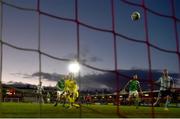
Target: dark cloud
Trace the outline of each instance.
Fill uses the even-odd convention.
[[[45,79],[51,81],[57,81],[63,77],[65,75],[54,73],[48,73],[40,72],[42,73],[38,72],[35,72],[37,73],[33,73],[32,76],[33,77],[37,77],[41,76],[42,79]]]
[[[36,72],[32,74],[17,73],[11,73],[11,75],[12,75],[24,78],[39,78],[37,77],[41,76],[41,78],[46,80],[53,81],[57,81],[63,77],[65,75],[54,73],[50,73],[40,72],[42,73],[38,72]]]
[[[90,53],[88,46],[84,47],[86,46],[82,46],[80,53],[80,62],[84,63],[89,62],[95,62],[104,61],[102,59],[96,56],[91,56]],[[65,57],[72,59],[77,59],[77,54],[71,53],[66,56]]]
[[[92,89],[111,89],[116,90],[117,88],[117,81],[116,76],[114,73],[108,72],[110,73],[96,74],[88,74],[84,76],[81,76],[80,79],[76,79],[78,84],[79,84],[81,90]],[[142,89],[144,90],[148,90],[149,88],[149,86],[147,82],[148,78],[148,70],[119,70],[119,72],[127,77],[119,76],[119,89],[122,89],[126,83],[131,79],[127,78],[130,77],[132,77],[133,73],[135,73],[139,76]],[[47,73],[43,72],[39,73],[40,72],[36,72],[31,75],[28,74],[16,73],[12,75],[19,75],[23,77],[29,77],[33,78],[34,77],[39,78],[37,77],[41,76],[43,80],[44,79],[50,81],[57,81],[63,77],[64,75],[56,73]],[[179,74],[175,73],[170,73],[169,75],[173,77],[175,79],[177,87],[179,87]],[[154,70],[152,71],[153,75],[153,79],[156,80],[162,75],[162,73],[156,70]],[[153,88],[158,89],[159,89],[159,85],[157,85]]]
[[[31,74],[21,73],[10,73],[11,75],[16,76],[22,77],[25,78],[32,78],[32,75]]]
[[[89,58],[90,60],[88,61],[95,62],[102,61],[102,59],[95,56]]]

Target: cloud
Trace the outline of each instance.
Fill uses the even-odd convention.
[[[103,61],[100,57],[94,56],[89,55],[91,54],[87,45],[83,45],[85,46],[82,46],[80,53],[80,60],[82,63],[91,62],[96,62]],[[77,59],[77,54],[71,53],[67,54],[69,55],[63,56],[71,59]]]
[[[46,80],[53,81],[57,81],[63,77],[65,75],[54,73],[50,73],[40,72],[42,73],[38,72],[36,72],[32,74],[18,73],[11,73],[11,75],[17,76],[23,78],[33,78],[31,79],[36,78],[38,78],[41,74],[41,78]]]
[[[104,61],[102,59],[95,56],[92,57],[91,58],[90,56],[89,61],[93,62]]]
[[[7,84],[11,84],[22,85],[29,84],[27,83],[20,82],[12,81],[8,81]]]
[[[109,73],[107,72],[108,73],[96,74],[88,74],[80,77],[80,81],[79,79],[77,79],[77,83],[79,84],[81,90],[92,89],[111,89],[116,90],[117,88],[117,84],[116,75],[110,72]],[[32,79],[36,79],[40,76],[41,76],[43,80],[50,81],[50,82],[53,81],[55,82],[62,78],[65,75],[61,74],[55,73],[36,72],[32,74],[14,73],[12,75],[24,77],[28,78],[31,77]],[[119,70],[119,72],[126,76],[131,77],[134,72],[136,72],[138,75],[140,79],[142,89],[144,90],[148,90],[149,88],[149,83],[147,83],[148,71],[149,70]],[[119,89],[123,88],[125,84],[129,81],[129,78],[120,76],[119,79]],[[175,79],[176,83],[175,82],[177,88],[179,88],[180,85],[179,74],[174,73],[170,73],[170,77],[171,76]],[[158,70],[153,70],[153,78],[154,80],[158,79],[161,75],[161,72],[156,71]],[[158,85],[154,87],[158,89],[159,89],[159,85]]]
[[[35,72],[37,73],[33,73],[32,76],[33,77],[37,77],[41,76],[43,80],[44,79],[51,81],[57,81],[63,77],[65,75],[54,73],[48,73],[40,72],[42,73],[39,72]]]
[[[32,78],[32,75],[31,74],[21,73],[10,73],[11,75],[20,77],[25,78]]]

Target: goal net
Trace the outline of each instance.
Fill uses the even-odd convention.
[[[121,101],[124,105],[128,94],[124,87],[134,74],[138,74],[139,82],[146,94],[144,98],[147,98],[151,108],[149,113],[154,117],[155,111],[152,105],[155,96],[157,99],[157,91],[160,85],[154,83],[162,74],[162,69],[168,69],[169,75],[173,77],[175,81],[177,94],[179,91],[179,82],[180,60],[179,43],[180,23],[179,6],[180,4],[178,0],[161,0],[157,1],[139,0],[106,0],[102,1],[92,0],[33,0],[22,1],[18,0],[0,0],[0,69],[1,89],[11,87],[15,87],[21,96],[28,95],[30,99],[31,95],[27,92],[22,92],[27,89],[33,95],[41,95],[44,101],[47,97],[47,93],[51,95],[50,102],[55,102],[56,98],[56,85],[57,81],[69,73],[67,66],[74,60],[80,63],[80,71],[74,75],[79,86],[80,94],[80,103],[85,103],[88,96],[92,96],[94,102],[106,104],[111,103],[115,104],[117,113],[121,117],[128,116],[121,111]],[[1,99],[7,102],[19,102],[19,98],[5,98],[1,92]],[[135,21],[131,20],[131,15],[134,11],[138,11],[140,15],[140,19]],[[37,94],[38,86],[43,87],[41,94]]]

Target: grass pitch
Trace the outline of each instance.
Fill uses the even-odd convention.
[[[36,117],[37,118],[41,117],[46,118],[75,118],[79,117],[88,118],[109,118],[128,117],[140,117],[138,118],[152,117],[152,108],[150,107],[145,107],[141,106],[137,109],[133,106],[120,106],[119,109],[119,113],[117,113],[117,106],[111,105],[82,105],[81,108],[75,108],[67,109],[59,105],[56,107],[53,106],[53,104],[44,104],[40,105],[35,103],[1,103],[0,106],[0,117],[3,118],[8,118],[6,117],[13,118],[22,118],[20,117],[27,118],[32,118]],[[162,107],[154,107],[154,117],[158,117],[163,118],[163,117],[170,118],[180,118],[180,108],[169,108],[169,111],[165,111]]]

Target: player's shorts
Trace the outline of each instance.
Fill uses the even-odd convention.
[[[171,96],[172,94],[170,90],[161,90],[158,95],[161,97]]]
[[[138,95],[138,91],[136,90],[134,91],[129,91],[129,96],[133,96],[137,97]]]
[[[60,98],[60,97],[63,92],[64,91],[57,91],[57,97]]]

